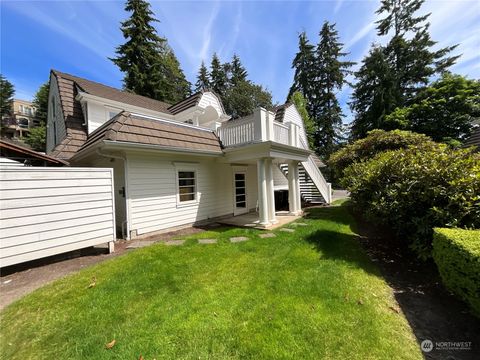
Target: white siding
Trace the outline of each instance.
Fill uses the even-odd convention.
[[[213,93],[207,92],[202,95],[202,96],[198,104],[199,107],[206,108],[211,105],[216,110],[218,114],[223,114],[223,111],[220,103],[218,99]]]
[[[284,121],[282,122],[286,123],[292,122],[300,127],[299,132],[300,136],[304,142],[308,147],[308,142],[307,140],[305,128],[303,122],[303,120],[294,105],[291,105],[285,110]]]
[[[0,157],[0,167],[22,167],[24,166],[23,163],[7,158],[3,157]]]
[[[107,121],[107,111],[104,105],[99,104],[92,102],[87,102],[88,133],[90,134]]]
[[[114,216],[113,173],[111,169],[26,167],[18,169],[2,168],[0,172],[0,240],[0,266],[6,266],[47,256],[108,242],[114,241]]]
[[[137,235],[189,224],[216,217],[233,213],[233,190],[232,167],[227,164],[219,164],[214,159],[196,158],[189,156],[164,157],[149,155],[128,155],[128,203],[130,219],[130,231],[136,231]],[[195,204],[184,205],[177,202],[176,168],[173,162],[184,162],[195,163],[198,200]],[[247,175],[249,206],[254,209],[256,205],[257,190],[256,173],[253,168],[249,167]]]

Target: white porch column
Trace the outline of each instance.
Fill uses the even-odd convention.
[[[261,159],[257,160],[258,189],[259,216],[259,221],[260,225],[269,225],[268,218],[268,207],[267,188],[265,159]]]
[[[266,173],[267,190],[268,212],[268,221],[271,223],[276,223],[275,208],[274,188],[273,169],[272,159],[265,159]]]
[[[298,162],[294,161],[290,161],[288,164],[288,179],[289,201],[289,213],[296,215],[300,212],[301,208],[299,185]]]
[[[297,215],[299,215],[302,213],[301,202],[300,184],[299,171],[299,165],[296,161],[295,163],[294,170],[295,194],[295,210]]]

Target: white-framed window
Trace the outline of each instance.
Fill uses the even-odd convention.
[[[176,178],[177,200],[177,206],[184,206],[198,203],[198,185],[197,168],[195,165],[189,164],[175,163]]]

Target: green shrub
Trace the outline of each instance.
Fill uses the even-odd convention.
[[[476,154],[469,150],[453,150],[446,146],[435,143],[428,148],[423,146],[411,146],[404,149],[382,152],[370,160],[352,164],[345,169],[342,183],[351,193],[351,197],[354,207],[363,213],[368,220],[392,227],[398,238],[404,240],[422,258],[428,258],[431,254],[431,244],[434,227],[457,227],[480,228],[480,154]]]
[[[444,285],[451,291],[465,301],[470,304],[476,314],[480,316],[480,230],[444,229],[438,228],[434,230],[433,251],[433,257],[437,266]]]
[[[437,145],[430,138],[422,134],[413,133],[409,131],[395,130],[389,132],[382,130],[373,130],[368,133],[367,137],[356,141],[348,145],[331,155],[328,164],[334,169],[337,176],[341,177],[345,169],[353,163],[369,160],[381,152],[406,148],[410,146],[415,146],[427,149]]]

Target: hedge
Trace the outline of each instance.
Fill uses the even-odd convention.
[[[443,282],[447,288],[469,304],[477,315],[480,316],[480,230],[470,230],[456,229],[434,228],[433,252],[433,256]]]

